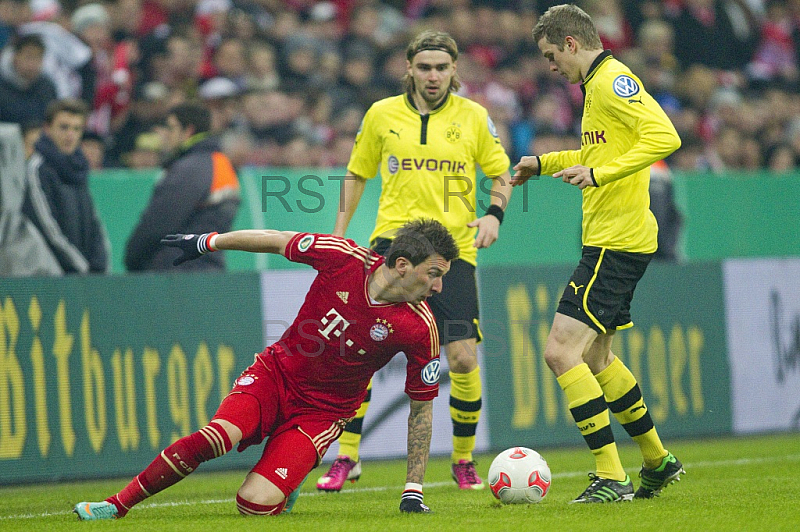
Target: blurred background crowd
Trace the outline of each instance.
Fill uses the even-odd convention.
[[[223,148],[235,166],[340,167],[346,165],[363,114],[374,100],[402,92],[400,82],[406,66],[405,46],[415,33],[428,27],[449,32],[459,44],[460,93],[487,106],[513,162],[523,155],[578,147],[582,96],[579,88],[550,72],[530,34],[539,14],[559,1],[529,0],[125,0],[92,2],[63,0],[0,0],[0,121],[20,123],[32,147],[50,100],[71,97],[84,100],[91,109],[82,148],[93,167],[157,168],[163,158],[161,130],[167,108],[187,100],[200,100],[211,110],[213,131],[221,135]],[[800,159],[800,0],[576,0],[595,20],[606,48],[631,67],[673,119],[684,145],[668,162],[673,170],[713,171],[765,169],[781,172],[795,169]]]

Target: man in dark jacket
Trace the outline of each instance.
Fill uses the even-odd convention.
[[[56,86],[44,73],[42,68],[45,51],[45,46],[39,35],[25,35],[17,39],[12,48],[6,50],[0,58],[0,121],[16,123],[23,125],[34,122],[42,123],[48,104],[57,98]]]
[[[230,230],[239,205],[239,182],[234,168],[227,156],[221,152],[218,140],[210,134],[211,119],[209,110],[197,103],[183,103],[169,109],[166,121],[166,146],[175,154],[164,166],[164,175],[155,188],[149,204],[142,214],[126,245],[125,266],[130,271],[157,270],[174,270],[172,262],[179,254],[172,248],[160,246],[161,239],[168,234],[181,233],[186,234],[201,233],[211,226],[222,233]],[[182,270],[225,270],[225,262],[222,254],[216,253],[180,265]]]
[[[105,231],[97,215],[88,185],[89,165],[80,148],[80,144],[89,110],[82,101],[69,99],[53,101],[47,108],[41,137],[35,144],[35,151],[28,161],[26,168],[29,186],[23,210],[39,229],[58,260],[65,273],[108,272],[109,260],[108,242]]]

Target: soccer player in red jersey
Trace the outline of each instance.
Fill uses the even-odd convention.
[[[319,271],[294,322],[278,341],[255,356],[255,362],[242,373],[208,425],[170,445],[120,492],[101,502],[80,502],[73,508],[81,520],[111,519],[125,516],[132,506],[181,480],[205,461],[222,456],[238,444],[240,450],[268,439],[261,458],[247,475],[235,498],[239,512],[246,515],[274,515],[283,512],[287,499],[322,458],[362,402],[372,375],[402,350],[408,359],[405,391],[410,399],[407,482],[399,508],[405,512],[429,512],[423,501],[422,485],[429,454],[432,419],[432,401],[438,392],[439,364],[439,338],[435,321],[425,298],[441,291],[442,278],[458,254],[458,246],[446,228],[434,220],[419,220],[407,223],[396,236],[385,258],[344,238],[327,235],[266,230],[248,230],[197,235],[168,235],[161,243],[183,251],[176,264],[219,250],[236,250],[280,254],[293,261],[309,264]]]

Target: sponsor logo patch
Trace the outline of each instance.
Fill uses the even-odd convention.
[[[307,235],[302,237],[298,245],[298,250],[301,252],[306,252],[312,245],[314,241],[314,235]]]
[[[422,369],[421,374],[421,378],[423,382],[427,385],[433,385],[439,382],[440,370],[440,363],[439,358],[432,360]]]
[[[613,83],[613,91],[619,96],[625,98],[629,98],[639,93],[640,89],[639,84],[631,77],[623,74],[616,77]]]
[[[389,155],[387,162],[387,166],[389,171],[392,175],[396,174],[399,169],[400,165],[399,161],[395,155]]]
[[[487,116],[488,128],[491,135],[497,139],[498,135],[497,129],[494,123],[491,118]]]

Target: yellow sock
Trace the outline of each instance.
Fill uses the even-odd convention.
[[[354,461],[359,461],[359,453],[362,430],[363,430],[363,419],[368,409],[371,398],[372,379],[368,386],[366,397],[357,411],[355,417],[346,426],[339,439],[339,455],[347,456]]]
[[[599,384],[592,374],[587,364],[582,363],[566,372],[557,378],[559,384],[564,391],[566,395],[571,413],[581,433],[594,456],[596,463],[597,475],[604,478],[621,481],[627,476],[623,469],[610,425],[610,418],[605,400]]]
[[[668,453],[661,442],[643,398],[635,377],[618,357],[605,369],[595,376],[602,389],[610,410],[626,431],[639,446],[646,467],[653,468],[660,466],[662,460]]]
[[[451,381],[450,404],[450,412],[453,425],[453,447],[452,460],[454,464],[462,460],[472,461],[472,452],[475,447],[475,434],[481,411],[481,390],[480,368],[476,367],[473,371],[466,373],[449,373]]]

